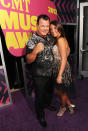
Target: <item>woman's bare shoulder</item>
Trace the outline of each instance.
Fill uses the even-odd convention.
[[[66,42],[65,38],[63,37],[59,37],[61,38],[58,38],[57,42],[59,43],[57,44],[63,44],[61,43],[65,44]]]
[[[60,37],[56,40],[59,42],[65,42],[66,38],[65,40],[65,37]]]

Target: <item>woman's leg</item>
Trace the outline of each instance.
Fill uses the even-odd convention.
[[[61,99],[61,106],[59,112],[58,111],[57,116],[63,116],[66,110],[66,107],[65,107],[67,103],[70,114],[74,114],[74,112],[75,114],[74,109],[71,105],[72,105],[66,93],[64,93],[60,90],[58,90],[55,88],[56,95],[57,93],[60,97]]]
[[[64,93],[62,98],[63,100],[62,100],[62,103],[64,101],[66,102],[67,105],[69,110],[70,114],[74,114],[76,112],[74,110],[75,105],[71,104],[71,102],[68,97],[66,93]],[[66,101],[65,101],[66,100]]]
[[[63,93],[62,91],[55,88],[56,95],[57,93],[59,95],[61,99],[61,104],[62,102],[61,106],[63,107],[66,106],[68,97],[67,97],[66,93]],[[69,101],[68,100],[68,102],[69,102]]]
[[[57,116],[63,116],[66,110],[66,106],[65,108],[66,104],[66,95],[63,94],[61,90],[58,90],[55,88],[56,95],[57,94],[60,96],[61,100],[61,106],[58,113],[57,112]]]

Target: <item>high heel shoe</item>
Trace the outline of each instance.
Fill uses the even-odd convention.
[[[57,116],[63,116],[66,110],[66,107],[60,107],[60,109],[58,113],[57,112]]]
[[[68,105],[72,107],[75,108],[75,105],[73,104]]]
[[[74,111],[75,105],[71,104],[68,106],[69,112],[71,115],[75,113],[75,109]]]

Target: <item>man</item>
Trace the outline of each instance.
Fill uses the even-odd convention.
[[[51,103],[53,92],[53,82],[54,84],[53,71],[54,59],[52,51],[53,44],[49,41],[51,40],[48,34],[49,34],[50,18],[46,15],[40,15],[37,20],[37,29],[36,33],[33,34],[31,38],[28,42],[26,48],[26,57],[27,63],[32,64],[32,70],[35,87],[35,107],[37,115],[37,117],[40,123],[43,127],[46,127],[47,125],[47,121],[46,123],[45,117],[44,108],[48,108],[49,110],[54,111],[55,109],[56,108],[50,105]]]

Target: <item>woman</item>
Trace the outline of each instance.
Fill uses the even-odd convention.
[[[62,25],[58,23],[60,22],[57,21],[55,20],[51,22],[50,25],[50,32],[52,36],[56,39],[56,40],[55,44],[56,43],[53,48],[53,53],[55,58],[56,66],[58,66],[58,71],[59,71],[57,75],[57,85],[55,89],[55,91],[61,98],[61,100],[62,104],[58,113],[57,112],[57,116],[63,116],[63,115],[66,110],[66,105],[68,105],[68,108],[71,114],[75,113],[74,112],[74,109],[75,105],[71,104],[71,103],[67,95],[66,90],[69,89],[72,83],[71,72],[69,64],[67,60],[67,58],[70,52],[70,50],[67,40],[65,36],[65,33]]]

